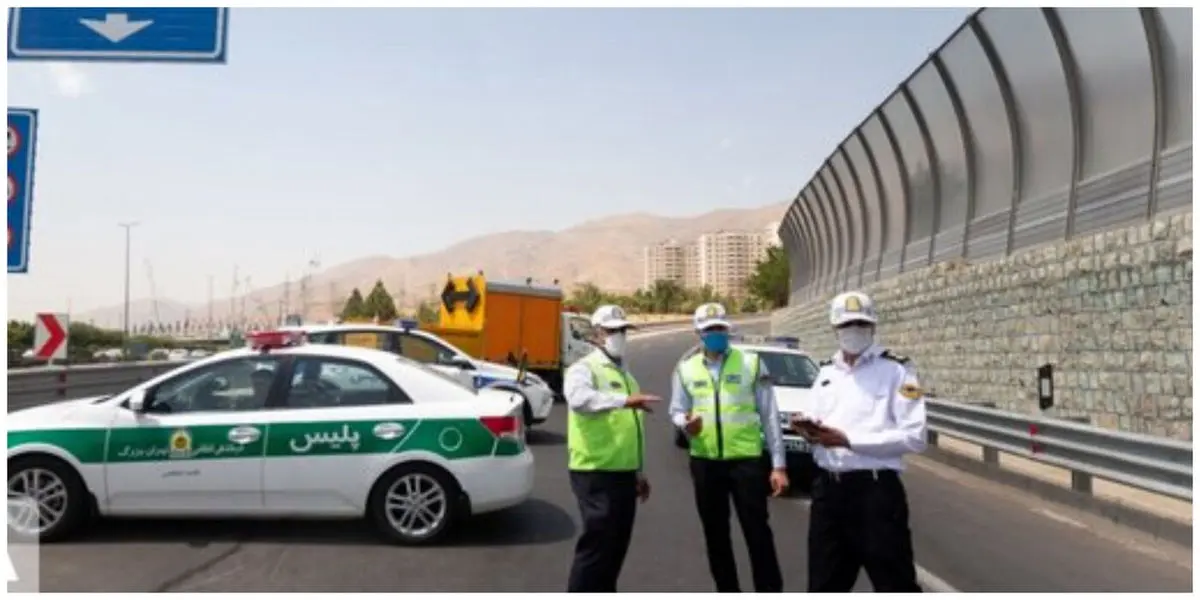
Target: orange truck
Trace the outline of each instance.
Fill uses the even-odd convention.
[[[440,297],[437,324],[421,324],[421,328],[439,336],[472,357],[490,362],[517,366],[523,363],[528,370],[541,378],[561,397],[564,370],[592,349],[584,334],[589,326],[586,318],[562,312],[564,295],[560,287],[534,284],[530,281],[520,282],[488,281],[483,274],[465,276],[448,276]]]

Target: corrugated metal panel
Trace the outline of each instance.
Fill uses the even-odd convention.
[[[936,263],[961,257],[963,248],[963,238],[965,231],[965,226],[961,225],[957,225],[946,229],[938,233],[934,237],[934,262]]]
[[[1160,169],[1157,196],[1157,208],[1159,212],[1172,211],[1191,206],[1192,200],[1192,145],[1164,152],[1160,159]]]
[[[903,271],[909,271],[929,265],[929,252],[932,239],[927,237],[923,239],[914,241],[908,244],[905,248],[903,267]]]
[[[1076,213],[1073,234],[1078,235],[1105,230],[1144,219],[1147,215],[1152,164],[1148,159],[1140,163],[1119,171],[1081,183],[1077,187]]]
[[[1006,210],[977,218],[972,222],[967,247],[967,260],[974,261],[1004,255],[1006,250],[1008,230],[1011,211]]]
[[[1013,251],[1053,241],[1065,239],[1068,192],[1064,189],[1061,193],[1038,201],[1024,202],[1018,206],[1014,236]]]

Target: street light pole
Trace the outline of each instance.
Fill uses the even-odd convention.
[[[137,226],[138,222],[124,222],[117,224],[125,230],[125,261],[124,294],[123,337],[124,354],[128,357],[129,352],[130,334],[130,279],[131,257],[131,232],[132,228]]]

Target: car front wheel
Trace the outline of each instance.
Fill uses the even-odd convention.
[[[406,545],[419,545],[432,543],[442,538],[450,529],[459,516],[461,493],[458,486],[451,477],[439,469],[423,465],[414,465],[397,468],[386,474],[378,483],[371,499],[369,512],[372,520],[380,531],[392,541]]]
[[[86,488],[78,475],[69,465],[58,459],[45,456],[31,456],[12,459],[8,465],[8,529],[11,537],[22,539],[36,539],[42,542],[52,542],[67,538],[85,523],[88,511]]]

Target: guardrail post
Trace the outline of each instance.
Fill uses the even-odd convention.
[[[1071,487],[1073,491],[1089,494],[1091,494],[1093,490],[1093,479],[1091,475],[1083,472],[1073,470],[1071,473]]]
[[[59,399],[62,399],[66,398],[67,382],[67,371],[64,369],[58,373],[57,378],[58,385],[56,387],[56,393]]]
[[[985,446],[982,453],[983,455],[982,459],[984,463],[992,465],[998,465],[999,461],[999,452],[997,449]]]
[[[932,430],[927,430],[927,446],[937,447],[938,443],[939,437],[937,432]]]

